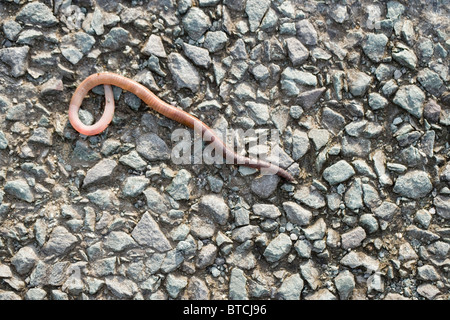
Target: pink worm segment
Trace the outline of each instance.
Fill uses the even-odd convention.
[[[146,87],[131,79],[112,73],[98,73],[90,76],[81,83],[76,90],[71,100],[69,108],[69,120],[74,129],[85,135],[94,135],[103,132],[112,120],[115,106],[113,93],[111,85],[117,86],[136,95],[147,104],[151,108],[169,118],[193,129],[201,128],[203,139],[212,143],[216,149],[221,151],[225,159],[233,159],[235,164],[239,164],[259,169],[263,168],[269,172],[276,174],[291,182],[296,181],[287,171],[269,162],[257,159],[251,159],[238,154],[227,147],[211,128],[192,115],[161,100],[152,92]],[[105,110],[100,120],[95,124],[88,126],[82,123],[78,116],[79,109],[84,98],[90,90],[96,86],[103,84],[105,89]]]

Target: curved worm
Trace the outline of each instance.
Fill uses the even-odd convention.
[[[221,152],[224,158],[233,160],[233,163],[259,169],[263,169],[267,172],[276,174],[291,182],[295,181],[291,174],[278,166],[259,159],[253,159],[240,155],[228,148],[215,132],[204,123],[192,115],[161,100],[152,92],[140,83],[120,75],[112,73],[97,73],[86,78],[78,87],[72,97],[69,109],[69,120],[74,129],[85,135],[95,135],[102,132],[109,124],[113,120],[114,106],[114,99],[111,85],[117,86],[136,95],[150,107],[163,115],[188,127],[196,130],[200,129],[204,140],[213,144],[215,150]],[[91,89],[102,84],[104,85],[106,102],[104,112],[100,120],[95,124],[88,126],[82,123],[78,116],[79,109],[84,98]]]

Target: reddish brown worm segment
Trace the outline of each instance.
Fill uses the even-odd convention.
[[[204,123],[190,114],[163,101],[147,88],[141,84],[135,81],[120,75],[112,73],[97,73],[86,78],[77,88],[71,100],[69,110],[69,120],[74,129],[85,135],[95,135],[102,132],[109,124],[112,120],[114,111],[114,100],[111,85],[119,87],[136,95],[150,107],[163,115],[188,127],[194,129],[200,128],[202,133],[203,140],[214,144],[215,150],[221,152],[224,158],[233,160],[233,163],[259,169],[263,169],[267,172],[274,173],[291,182],[295,181],[291,174],[278,166],[260,159],[252,159],[238,154],[226,146],[216,133]],[[91,89],[103,84],[105,88],[105,98],[106,102],[104,112],[100,120],[95,124],[88,126],[82,123],[78,116],[79,109],[84,98]]]

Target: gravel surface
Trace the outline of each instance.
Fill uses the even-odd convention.
[[[450,12],[449,1],[400,1],[196,0],[111,1],[107,0],[0,0],[0,299],[434,299],[450,299],[450,92],[449,88]],[[170,134],[183,126],[152,111],[133,94],[115,87],[116,115],[106,132],[92,137],[81,136],[68,124],[68,103],[78,84],[88,75],[102,71],[114,72],[141,82],[164,100],[194,114],[217,131],[228,129],[278,130],[280,141],[278,148],[280,162],[299,182],[291,185],[277,176],[261,176],[253,169],[231,165],[175,164],[169,156],[174,144]],[[83,103],[80,119],[92,124],[102,113],[103,88],[97,87]],[[256,145],[255,150],[265,153],[267,145]]]

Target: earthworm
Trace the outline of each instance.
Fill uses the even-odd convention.
[[[75,91],[70,102],[69,113],[69,120],[73,128],[80,133],[88,136],[100,133],[105,129],[113,119],[114,107],[114,99],[111,85],[119,87],[134,94],[142,100],[150,107],[159,113],[192,129],[201,129],[202,137],[204,141],[210,142],[214,146],[215,150],[221,152],[224,158],[228,160],[232,160],[234,164],[242,165],[258,169],[263,169],[267,172],[274,173],[291,182],[295,181],[292,175],[285,170],[269,162],[259,159],[254,159],[240,155],[228,148],[215,132],[204,123],[192,115],[163,101],[147,88],[138,82],[117,74],[104,72],[91,75],[81,82]],[[105,110],[100,120],[95,124],[88,126],[82,123],[78,116],[79,109],[84,98],[91,89],[103,83],[105,90]]]

